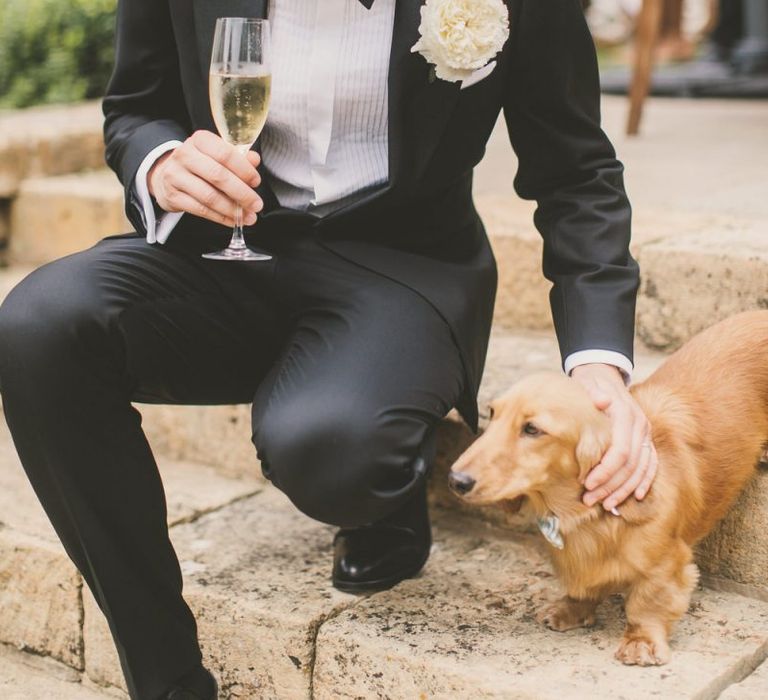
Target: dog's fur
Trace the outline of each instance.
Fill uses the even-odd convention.
[[[738,314],[699,334],[669,358],[649,379],[630,389],[649,420],[660,463],[655,481],[644,501],[632,497],[620,507],[620,518],[607,512],[599,505],[589,508],[582,504],[583,480],[600,459],[610,443],[610,422],[576,381],[562,375],[544,373],[525,378],[492,404],[492,419],[485,433],[453,464],[452,471],[475,479],[475,486],[462,498],[474,504],[515,503],[523,496],[538,517],[553,513],[559,518],[565,545],[561,550],[550,547],[556,569],[567,595],[543,611],[539,619],[552,629],[561,631],[593,624],[596,606],[611,593],[624,593],[627,627],[615,657],[627,664],[654,665],[669,661],[668,639],[673,624],[686,612],[698,575],[691,549],[726,513],[753,474],[768,441],[768,310]],[[534,437],[524,432],[526,422],[543,431]]]

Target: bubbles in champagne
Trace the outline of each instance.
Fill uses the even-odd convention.
[[[211,106],[215,123],[222,138],[232,145],[249,146],[257,139],[263,128],[267,117],[271,88],[271,74],[253,75],[232,74],[211,72],[209,85]]]

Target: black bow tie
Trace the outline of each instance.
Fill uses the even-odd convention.
[[[360,0],[361,4],[363,4],[367,9],[371,9],[374,0]]]

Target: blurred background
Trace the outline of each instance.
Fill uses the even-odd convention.
[[[750,97],[768,97],[768,0],[645,0],[584,0],[585,11],[599,50],[605,91],[613,93],[627,92],[629,86],[634,45],[644,6],[654,6],[651,11],[657,14],[655,40],[654,73],[650,89],[651,94]],[[0,5],[0,109],[21,108],[40,104],[63,103],[102,96],[112,64],[115,0],[4,0]]]
[[[33,105],[70,102],[102,96],[110,74],[114,53],[115,0],[3,0],[0,4],[0,107],[5,109],[28,107]]]

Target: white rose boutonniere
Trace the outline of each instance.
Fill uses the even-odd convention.
[[[427,0],[421,9],[420,40],[412,47],[411,52],[420,52],[428,62],[434,64],[435,75],[440,79],[454,82],[466,79],[476,70],[483,67],[501,50],[509,35],[509,18],[507,8],[503,0]]]

